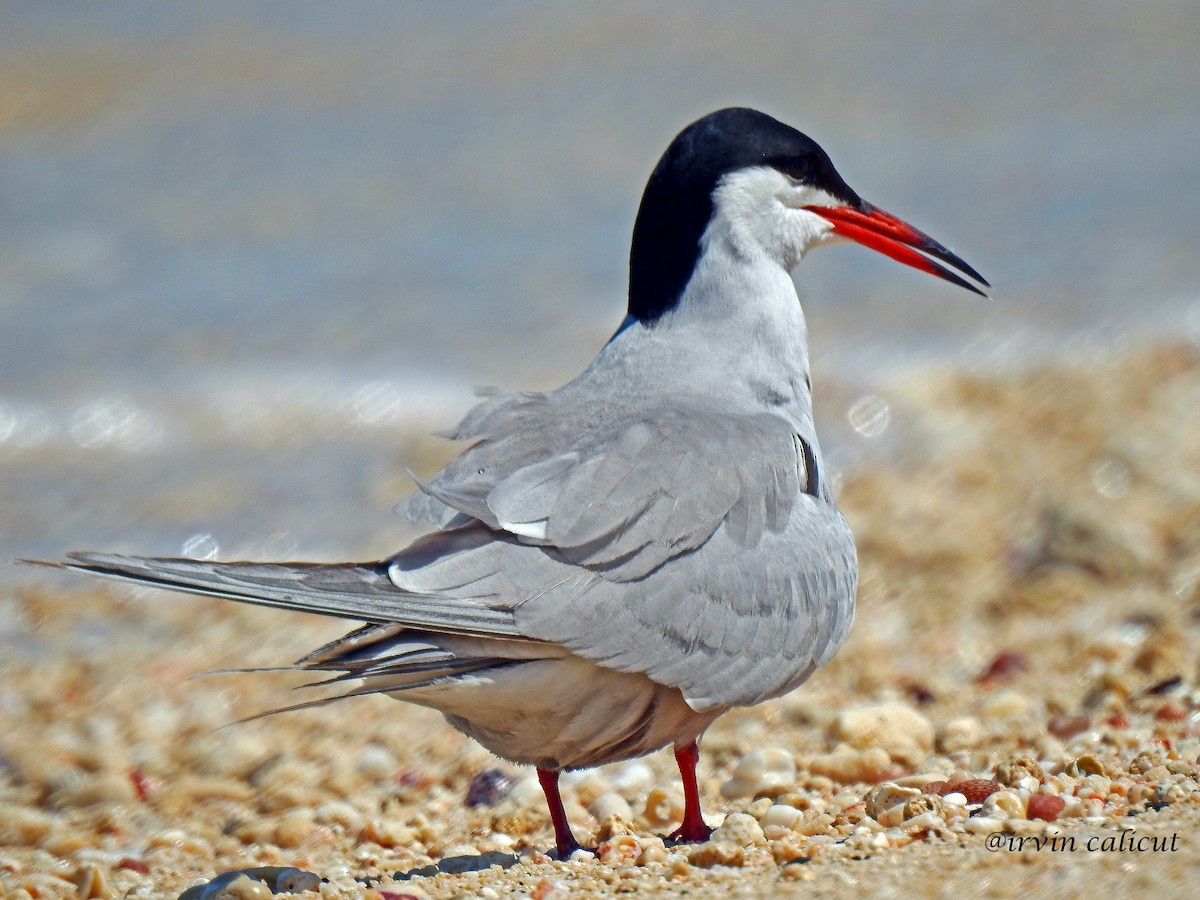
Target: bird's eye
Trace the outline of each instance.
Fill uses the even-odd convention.
[[[789,160],[779,167],[782,172],[795,182],[801,182],[807,180],[810,174],[811,168],[808,162],[803,160]]]

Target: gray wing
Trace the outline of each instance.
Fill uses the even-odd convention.
[[[579,423],[556,415],[551,395],[496,395],[472,411],[455,436],[478,441],[400,510],[414,518],[426,517],[452,530],[394,558],[391,578],[404,589],[453,594],[479,602],[509,606],[523,636],[557,643],[610,668],[647,673],[653,680],[680,688],[694,708],[752,704],[792,689],[829,658],[846,637],[852,615],[857,567],[852,536],[819,481],[818,454],[785,420],[768,414],[735,417],[669,408],[622,421]],[[435,549],[456,530],[460,552],[443,558]]]
[[[553,642],[611,669],[644,673],[661,684],[678,687],[694,709],[753,704],[790,691],[830,658],[847,636],[853,613],[857,569],[851,535],[837,511],[804,494],[796,503],[787,529],[765,532],[751,548],[721,527],[701,548],[669,559],[651,579],[615,580],[604,571],[575,565],[551,547],[495,539],[495,533],[480,525],[448,533],[432,534],[392,559],[390,576],[399,587],[471,604],[511,610],[516,631],[530,639]],[[454,541],[455,552],[445,554],[446,541]]]
[[[478,442],[396,509],[400,514],[451,530],[475,522],[557,550],[564,559],[622,581],[642,579],[673,558],[700,548],[721,525],[740,546],[753,548],[765,532],[779,532],[787,528],[797,496],[818,493],[815,451],[784,419],[768,414],[733,416],[667,406],[598,427],[594,420],[580,422],[556,409],[551,395],[501,394],[478,406],[452,436]]]

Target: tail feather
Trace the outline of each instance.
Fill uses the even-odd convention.
[[[388,563],[341,564],[220,562],[174,558],[156,558],[94,553],[70,553],[63,562],[30,561],[34,564],[88,573],[143,585],[274,607],[366,621],[364,625],[308,654],[291,666],[223,669],[220,673],[263,672],[336,673],[298,687],[334,690],[333,694],[271,709],[230,724],[248,722],[280,713],[319,707],[335,701],[374,694],[396,694],[447,685],[535,659],[564,655],[568,651],[527,638],[517,632],[511,611],[489,607],[478,601],[402,591],[388,578]]]
[[[365,621],[377,625],[392,623],[434,631],[489,637],[519,637],[512,612],[465,600],[402,591],[388,578],[387,563],[340,564],[294,563],[222,562],[174,558],[153,558],[82,552],[68,554],[65,562],[41,562],[37,564],[90,573],[145,585],[279,608]]]

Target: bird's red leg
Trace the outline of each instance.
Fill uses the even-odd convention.
[[[692,742],[684,746],[675,748],[675,756],[683,781],[685,804],[684,818],[680,827],[670,835],[672,839],[685,842],[702,842],[708,840],[713,830],[704,821],[700,804],[699,788],[697,782],[696,768],[699,758],[698,742]]]
[[[581,847],[574,837],[565,812],[558,786],[559,772],[538,767],[537,771],[538,779],[546,798],[555,835],[557,853],[561,859],[568,859],[573,852]]]

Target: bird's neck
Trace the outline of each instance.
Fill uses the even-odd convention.
[[[805,318],[789,274],[782,266],[754,253],[745,253],[725,238],[710,233],[705,236],[706,245],[680,297],[671,309],[649,323],[631,318],[596,361],[603,368],[627,369],[628,376],[671,385],[672,389],[735,404],[740,411],[773,411],[800,424],[812,421]]]

